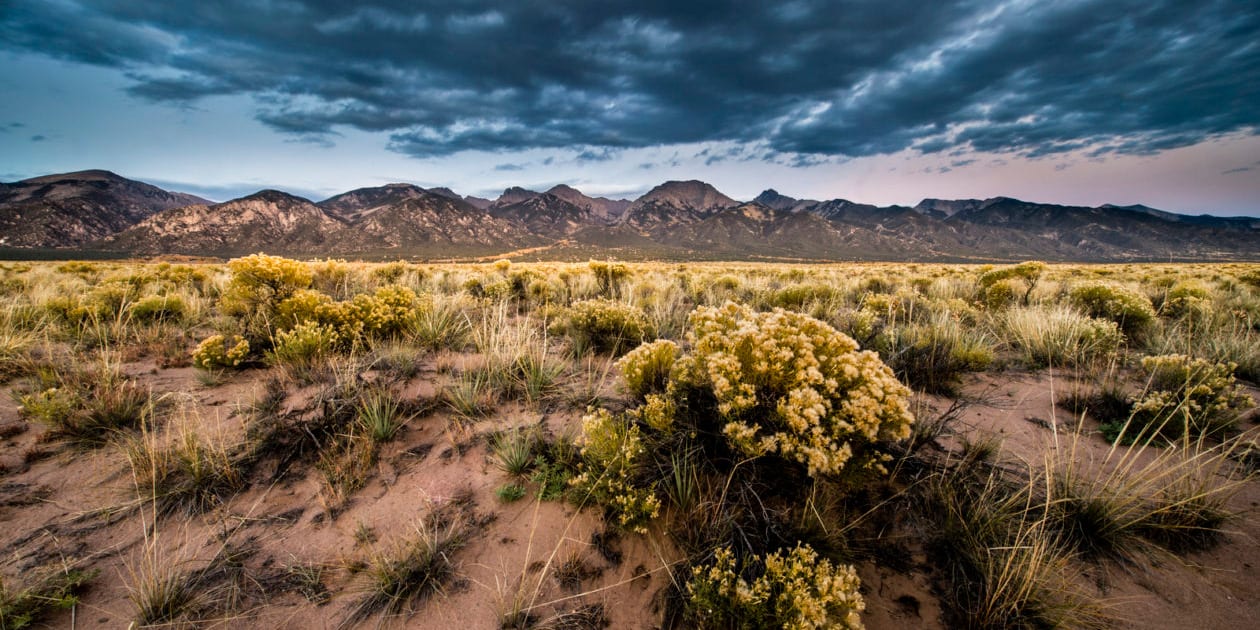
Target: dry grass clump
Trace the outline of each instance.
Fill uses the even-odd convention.
[[[153,404],[150,393],[134,380],[124,375],[115,363],[104,356],[93,371],[81,371],[73,368],[61,370],[48,366],[42,367],[26,388],[28,393],[18,395],[21,415],[48,428],[48,438],[64,440],[82,446],[93,447],[103,445],[121,431],[137,428],[151,412]]]
[[[200,513],[216,507],[229,495],[243,488],[245,484],[241,450],[231,448],[221,440],[208,439],[196,430],[190,418],[186,416],[178,425],[172,439],[167,440],[150,426],[146,427],[139,436],[129,436],[123,439],[122,445],[129,463],[135,488],[139,498],[151,502],[158,513],[168,514],[180,511],[187,513]]]
[[[1026,363],[1033,367],[1054,366],[1084,366],[1116,352],[1124,339],[1117,324],[1113,321],[1096,319],[1082,314],[1066,306],[1030,306],[1012,308],[1002,314],[999,320],[1004,340],[1021,354]]]
[[[428,596],[438,593],[452,580],[458,567],[453,555],[466,544],[469,531],[466,524],[455,518],[435,513],[416,523],[409,536],[395,542],[387,548],[374,550],[361,574],[363,595],[351,609],[347,624],[361,621],[379,612],[391,615],[408,615],[414,612],[416,604]]]

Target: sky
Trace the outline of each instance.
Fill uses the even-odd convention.
[[[492,198],[509,185],[541,190],[563,182],[592,195],[632,198],[669,179],[702,179],[736,199],[750,199],[768,187],[793,197],[911,205],[923,198],[984,198],[1002,195],[1043,202],[1087,205],[1140,203],[1175,212],[1260,216],[1260,4],[1252,0],[793,0],[776,2],[699,0],[381,0],[370,3],[317,0],[136,1],[132,0],[0,0],[0,182],[93,167],[220,201],[270,187],[318,200],[352,188],[402,181]]]

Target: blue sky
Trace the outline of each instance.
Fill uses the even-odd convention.
[[[1046,1],[651,2],[546,0],[352,3],[291,0],[185,3],[112,0],[11,0],[0,9],[0,181],[94,167],[220,200],[272,186],[317,199],[355,187],[405,181],[488,197],[513,184],[539,189],[566,182],[590,194],[632,197],[667,179],[705,179],[733,197],[749,199],[766,187],[797,197],[911,204],[924,197],[963,198],[1001,195],[1073,204],[1140,203],[1180,212],[1260,215],[1260,6],[1247,1],[1111,0]]]

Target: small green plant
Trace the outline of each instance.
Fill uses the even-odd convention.
[[[25,576],[26,583],[20,586],[0,578],[0,629],[15,630],[32,627],[53,611],[69,609],[75,607],[95,574],[66,566],[29,571]]]
[[[368,390],[363,396],[358,408],[356,420],[361,431],[377,444],[391,440],[402,426],[404,420],[398,400],[394,393],[386,389],[374,388]]]
[[[761,558],[750,558],[739,564],[729,548],[716,549],[713,563],[694,567],[687,588],[687,616],[696,628],[752,630],[786,628],[800,629],[829,628],[859,629],[863,627],[860,616],[866,605],[859,591],[860,582],[853,567],[833,564],[830,560],[821,557],[808,545],[800,545],[786,553],[776,552]]]
[[[496,465],[504,472],[514,477],[524,476],[533,466],[538,441],[534,433],[530,431],[517,429],[496,434],[490,440],[491,451],[496,461]]]
[[[510,503],[519,500],[525,496],[527,492],[525,487],[516,483],[508,483],[496,489],[495,494],[499,501],[506,503]]]

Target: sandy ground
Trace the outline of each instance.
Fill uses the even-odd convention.
[[[0,549],[0,573],[11,579],[64,559],[99,572],[78,607],[50,619],[49,627],[126,628],[133,617],[132,588],[157,566],[193,571],[227,555],[246,578],[212,596],[238,602],[231,615],[205,619],[204,626],[272,628],[342,628],[363,593],[363,578],[352,569],[409,535],[427,515],[444,509],[457,514],[473,529],[469,543],[456,553],[457,578],[410,614],[366,619],[358,625],[418,628],[497,628],[505,611],[526,608],[541,623],[601,605],[611,628],[651,629],[661,624],[663,601],[678,555],[665,531],[608,539],[597,511],[528,498],[505,505],[493,493],[508,480],[492,463],[483,435],[491,430],[539,423],[552,432],[578,423],[578,411],[507,404],[470,429],[459,429],[443,408],[411,421],[383,451],[373,478],[343,506],[331,511],[312,466],[298,466],[272,480],[264,465],[246,489],[217,510],[204,515],[154,517],[148,503],[136,500],[127,460],[116,446],[84,451],[40,442],[41,428],[21,420],[12,397],[0,395]],[[1153,554],[1127,562],[1083,563],[1082,584],[1103,599],[1120,628],[1253,628],[1260,616],[1259,482],[1252,481],[1230,505],[1239,513],[1221,544],[1208,551],[1184,556]],[[965,409],[958,426],[967,436],[996,435],[1002,439],[1001,460],[1037,462],[1047,450],[1073,439],[1082,462],[1104,458],[1109,446],[1085,423],[1079,436],[1074,430],[1079,420],[1052,403],[1078,383],[1071,373],[1011,371],[974,377],[962,391],[975,402]],[[160,370],[137,362],[124,368],[160,395],[170,395],[207,434],[227,439],[241,435],[242,409],[261,394],[265,373],[245,371],[214,387],[202,385],[191,368]],[[942,627],[940,598],[925,552],[912,547],[910,567],[896,571],[867,562],[858,566],[867,605],[864,621],[870,629]],[[432,366],[402,388],[408,398],[432,399],[442,377]],[[298,391],[285,404],[296,410],[307,400]]]

